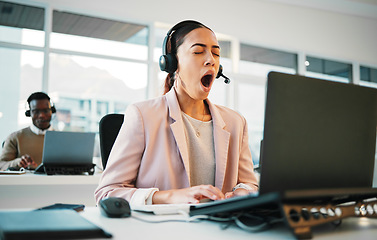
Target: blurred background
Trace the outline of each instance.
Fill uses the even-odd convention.
[[[123,113],[129,104],[161,95],[166,73],[159,70],[158,59],[162,52],[162,42],[168,30],[177,22],[187,19],[194,19],[210,27],[217,35],[221,49],[221,63],[224,68],[224,74],[232,79],[228,86],[221,80],[216,81],[209,98],[214,103],[227,106],[238,111],[247,118],[249,131],[249,142],[255,164],[259,164],[259,152],[263,131],[266,77],[269,71],[275,71],[312,76],[329,80],[369,86],[377,88],[377,0],[371,0],[228,0],[186,1],[161,0],[157,1],[141,0],[134,1],[126,0],[26,0],[22,1],[0,1],[0,139],[1,143],[12,132],[31,124],[31,120],[23,115],[27,108],[26,99],[34,91],[44,91],[49,94],[57,110],[53,118],[53,126],[56,130],[98,132],[98,123],[103,116],[109,113]],[[99,157],[98,138],[95,153]]]

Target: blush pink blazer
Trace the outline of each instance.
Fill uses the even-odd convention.
[[[124,121],[110,154],[106,168],[102,174],[98,187],[95,192],[95,197],[97,202],[102,198],[111,196],[124,198],[129,201],[137,188],[157,188],[161,190],[177,189],[190,187],[190,170],[187,145],[181,111],[174,88],[166,94],[158,98],[130,105],[127,109]],[[248,144],[248,132],[245,118],[231,109],[213,104],[207,99],[208,105],[212,116],[216,165],[215,176],[215,185],[224,193],[232,191],[233,187],[239,183],[244,183],[257,190],[259,185],[253,171],[253,165],[250,150]]]

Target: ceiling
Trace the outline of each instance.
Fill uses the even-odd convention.
[[[0,25],[10,26],[11,27],[18,27],[31,29],[38,30],[43,30],[44,22],[44,9],[36,7],[28,6],[0,1]]]
[[[274,2],[291,5],[302,7],[317,9],[335,12],[363,17],[372,18],[377,19],[377,0],[262,0],[267,1]]]
[[[52,32],[67,34],[118,41],[124,42],[146,27],[147,26],[111,20],[72,13],[58,11],[54,10],[53,13],[53,17]],[[37,30],[43,30],[44,26],[44,9],[36,7],[28,6],[19,4],[0,1],[0,25],[21,28],[25,28]]]

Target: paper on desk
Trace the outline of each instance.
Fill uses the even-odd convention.
[[[156,215],[163,215],[189,213],[191,204],[155,204],[151,205],[131,205],[131,209],[135,211],[138,211],[152,213]]]

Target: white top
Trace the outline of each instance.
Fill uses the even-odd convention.
[[[203,184],[215,185],[215,170],[216,166],[215,161],[215,156],[213,134],[213,124],[212,120],[207,122],[197,120],[182,112],[189,154],[190,174],[190,186],[195,186]],[[154,193],[160,189],[157,188],[150,188],[146,189],[137,189],[132,196],[130,203],[133,206],[151,205],[153,196]]]
[[[212,120],[205,122],[195,119],[186,114],[182,112],[185,129],[186,136],[188,147],[189,156],[190,172],[190,185],[195,186],[204,184],[207,185],[215,185],[215,171],[216,167],[215,160],[214,141],[213,136],[213,124]]]
[[[48,131],[52,131],[54,130],[50,124],[50,127],[48,129],[42,130],[36,127],[35,125],[31,124],[30,127],[31,131],[37,135],[46,135],[44,134]]]

